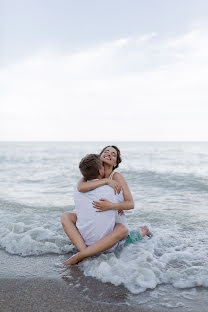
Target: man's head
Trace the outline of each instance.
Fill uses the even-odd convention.
[[[99,179],[101,179],[104,175],[104,167],[99,155],[95,154],[89,154],[82,158],[79,165],[79,168],[83,176],[86,180]]]

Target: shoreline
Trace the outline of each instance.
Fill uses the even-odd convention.
[[[36,311],[53,312],[60,311],[65,312],[79,312],[83,311],[90,312],[118,312],[154,312],[153,310],[133,307],[126,304],[102,302],[93,301],[86,296],[86,297],[80,294],[79,289],[71,288],[61,280],[56,279],[26,278],[18,278],[14,279],[10,278],[11,279],[0,279],[0,311],[3,312],[13,311],[18,312],[32,312]]]
[[[23,257],[16,255],[12,255],[3,250],[0,250],[0,312],[35,312],[33,311],[55,312],[59,311],[66,312],[94,311],[107,312],[111,311],[114,312],[159,312],[160,309],[154,310],[137,306],[132,306],[127,302],[128,292],[123,286],[115,286],[109,283],[103,283],[91,277],[84,276],[77,265],[65,267],[58,266],[60,263],[68,258],[71,254],[61,255],[50,254],[39,256],[31,256]]]
[[[193,298],[190,296],[190,292],[183,290],[179,291],[170,285],[159,285],[156,290],[148,290],[144,293],[137,295],[133,295],[122,285],[116,286],[110,283],[104,283],[90,276],[85,276],[78,265],[64,267],[59,265],[71,255],[71,253],[62,255],[53,254],[49,254],[37,256],[30,256],[24,257],[17,255],[12,255],[0,249],[0,312],[32,312],[36,311],[53,312],[78,312],[82,311],[119,312],[168,312],[172,311],[179,312],[187,312],[187,307],[190,312],[196,311],[196,308],[203,312],[207,311],[207,289],[199,288],[195,289]],[[179,296],[180,291],[185,292],[183,297]],[[152,302],[151,298],[156,298]],[[158,289],[160,294],[158,296]]]

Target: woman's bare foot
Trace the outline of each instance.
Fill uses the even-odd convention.
[[[79,257],[79,253],[78,253],[74,255],[64,262],[62,263],[65,265],[72,265],[78,263],[80,261]]]
[[[144,235],[145,236],[151,237],[152,236],[151,232],[150,232],[148,227],[146,226],[142,226],[138,228],[138,231],[143,239]]]

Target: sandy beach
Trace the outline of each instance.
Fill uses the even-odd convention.
[[[92,278],[83,276],[78,267],[79,266],[68,267],[64,269],[56,268],[56,264],[60,263],[64,259],[69,255],[50,255],[35,257],[22,257],[15,255],[11,255],[1,250],[0,255],[0,312],[17,312],[42,311],[47,312],[64,311],[131,311],[144,312],[153,310],[134,307],[126,303],[126,298],[128,293],[124,287],[116,287],[109,283],[104,284]]]
[[[120,304],[104,302],[94,302],[90,299],[79,294],[79,291],[69,287],[63,281],[56,279],[43,279],[39,278],[27,279],[21,278],[23,279],[0,279],[0,311],[5,312],[44,311],[44,312],[61,311],[71,311],[75,312],[86,311],[134,311],[143,312],[147,311],[140,308],[134,308],[125,304]]]
[[[192,307],[189,311],[199,311],[206,312],[207,293],[205,289],[198,288],[197,293],[197,301],[190,300],[189,296],[182,301],[178,296],[177,291],[170,287],[164,295],[165,299],[166,307],[162,303],[162,298],[158,297],[153,308],[146,300],[154,294],[151,290],[132,298],[132,296],[126,288],[121,285],[117,286],[110,283],[103,283],[96,279],[89,276],[85,276],[78,265],[65,267],[59,265],[70,256],[70,254],[62,255],[51,254],[40,256],[32,256],[23,257],[16,255],[12,255],[0,249],[0,312],[24,312],[35,311],[54,312],[58,311],[67,312],[71,311],[75,312],[84,311],[108,311],[157,312],[166,312],[173,311],[182,312],[187,311],[186,305],[189,300]],[[173,310],[171,302],[173,297],[178,298],[178,303]]]

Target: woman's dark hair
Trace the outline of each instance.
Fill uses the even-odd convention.
[[[109,146],[104,147],[100,153],[100,157],[101,155],[105,150],[106,149],[109,147],[110,147],[114,148],[117,152],[117,163],[115,167],[113,167],[113,170],[119,167],[119,165],[122,161],[121,155],[120,151],[118,147],[113,145],[109,145]]]

